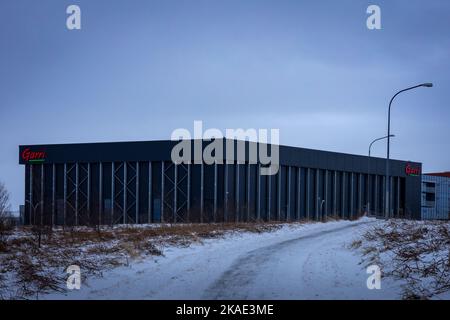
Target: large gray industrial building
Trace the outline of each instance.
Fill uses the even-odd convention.
[[[430,173],[422,175],[422,220],[450,220],[450,172],[443,172],[441,173]]]
[[[85,225],[174,222],[224,222],[268,220],[288,221],[304,219],[321,219],[325,216],[349,219],[368,210],[375,214],[384,216],[385,196],[385,159],[362,156],[284,146],[279,147],[280,169],[276,175],[266,176],[260,174],[259,163],[205,164],[174,164],[171,160],[171,151],[176,141],[150,141],[146,142],[125,142],[19,146],[20,163],[25,166],[25,201],[24,224]],[[391,160],[391,216],[421,219],[421,163]],[[203,149],[209,142],[203,141]]]

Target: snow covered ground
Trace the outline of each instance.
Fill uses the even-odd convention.
[[[146,258],[141,261],[134,261],[127,267],[120,267],[103,273],[103,277],[90,277],[86,282],[81,284],[81,289],[63,293],[53,293],[39,296],[40,299],[400,299],[400,286],[383,278],[381,290],[368,290],[366,283],[368,277],[358,252],[349,248],[352,241],[368,228],[382,222],[374,219],[363,218],[357,221],[343,221],[323,223],[291,224],[271,233],[234,233],[222,239],[211,239],[187,248],[167,247],[164,251],[164,256]]]

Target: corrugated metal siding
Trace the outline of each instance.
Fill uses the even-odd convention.
[[[422,178],[422,219],[431,220],[446,220],[450,218],[450,178],[437,176],[423,175]],[[435,194],[435,201],[426,201],[426,193]],[[425,183],[430,182],[435,184],[434,188],[427,187]]]
[[[323,215],[351,218],[371,207],[369,213],[384,216],[384,171],[385,159],[370,158],[370,171],[371,181],[366,184],[369,157],[280,146],[280,170],[276,176],[261,176],[256,164],[250,164],[250,178],[248,182],[249,163],[238,165],[234,162],[226,165],[190,164],[174,166],[170,159],[171,148],[175,141],[154,142],[110,143],[42,146],[48,156],[42,164],[26,164],[26,209],[25,220],[27,224],[37,223],[43,217],[46,224],[52,222],[59,225],[170,222],[207,222],[269,220],[287,220],[307,218],[321,220]],[[392,206],[394,216],[421,219],[421,176],[406,176],[405,166],[410,162],[391,160],[391,175],[393,179]]]

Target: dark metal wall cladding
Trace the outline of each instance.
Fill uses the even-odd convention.
[[[25,147],[34,150],[44,150],[47,156],[44,163],[102,162],[115,161],[171,161],[171,149],[179,142],[166,140],[161,141],[118,142],[104,143],[66,144],[19,146],[19,164],[27,164],[20,156]],[[367,172],[367,157],[358,155],[308,149],[286,146],[280,146],[280,164],[288,166],[294,166],[358,172]],[[395,160],[391,160],[391,169],[394,174],[405,177],[405,167],[408,162],[418,167],[422,167],[420,163]],[[385,173],[385,159],[381,158],[371,157],[370,164],[371,172],[381,175]],[[246,154],[245,159],[248,159],[249,144],[255,143],[243,142],[246,147]],[[226,153],[227,141],[224,139],[224,154]],[[235,155],[237,150],[236,141],[233,141],[234,145]],[[203,147],[210,143],[207,141],[203,141]],[[193,149],[195,140],[191,140],[191,145]]]
[[[282,165],[278,174],[274,176],[262,176],[258,174],[258,166],[253,164],[205,165],[196,164],[174,166],[170,159],[170,151],[176,142],[168,141],[32,146],[33,149],[45,149],[47,157],[44,164],[26,165],[25,175],[26,203],[26,222],[63,225],[168,222],[211,222],[234,221],[318,219],[323,215],[350,218],[365,210],[368,201],[372,212],[382,215],[384,208],[384,159],[371,158],[371,176],[367,176],[368,157],[280,146],[280,161]],[[408,162],[392,160],[392,207],[396,216],[420,218],[420,177],[406,176],[405,167]]]

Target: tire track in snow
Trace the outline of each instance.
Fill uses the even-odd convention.
[[[279,254],[286,249],[293,245],[298,245],[299,250],[305,250],[308,257],[317,253],[307,251],[312,249],[311,248],[299,246],[300,242],[307,242],[315,239],[322,238],[334,233],[337,233],[364,225],[371,224],[377,222],[359,222],[353,224],[333,229],[320,231],[277,243],[250,251],[243,255],[234,262],[229,269],[222,274],[220,278],[213,283],[206,291],[204,295],[204,299],[248,299],[247,289],[252,286],[259,271],[264,269],[264,265],[271,261],[276,254]]]

